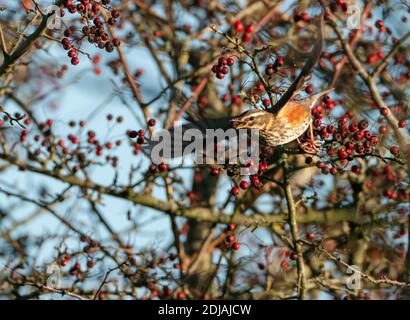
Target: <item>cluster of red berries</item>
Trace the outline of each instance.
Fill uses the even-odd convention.
[[[384,54],[379,48],[378,51],[376,53],[370,54],[367,58],[367,63],[372,64],[384,58]]]
[[[231,188],[231,195],[236,196],[240,193],[240,189],[245,190],[249,188],[249,186],[252,186],[255,190],[259,190],[263,185],[263,183],[260,179],[260,176],[264,174],[262,173],[269,168],[268,167],[267,163],[263,162],[261,162],[260,164],[259,162],[258,174],[250,176],[249,182],[245,180],[241,180],[239,183],[239,186],[235,185]],[[240,168],[228,168],[227,171],[227,175],[232,178],[239,175],[238,170]],[[251,160],[250,162],[243,167],[242,166],[242,170],[245,170],[251,168],[249,167],[254,165]],[[214,170],[218,170],[218,175],[220,171],[219,169],[218,169],[212,169]],[[211,175],[214,175],[212,171],[211,169]],[[262,155],[263,157],[263,153],[262,151]]]
[[[140,146],[144,143],[145,139],[145,131],[141,129],[137,131],[133,130],[131,130],[127,131],[127,133],[128,137],[132,139],[137,138],[136,144],[134,145],[138,145]],[[140,147],[136,147],[138,148],[139,151],[140,149]]]
[[[166,172],[168,169],[168,165],[166,163],[162,162],[158,165],[154,164],[151,164],[149,167],[149,172],[152,174],[156,173],[159,169],[160,172]]]
[[[392,200],[408,201],[410,198],[410,193],[403,188],[397,188],[403,180],[403,173],[399,170],[394,171],[394,167],[388,164],[382,166],[381,167],[369,169],[368,175],[367,175],[369,179],[365,181],[364,185],[369,191],[373,190],[381,194],[385,197]]]
[[[218,60],[218,64],[213,65],[212,69],[211,70],[216,76],[218,79],[222,79],[226,76],[225,75],[229,73],[229,67],[233,66],[235,62],[235,61],[233,57],[230,57],[226,58],[225,56],[221,56]]]
[[[295,252],[287,250],[283,250],[285,251],[281,251],[278,256],[281,260],[280,265],[279,265],[282,270],[286,272],[289,271],[290,266],[288,260],[294,261],[297,259],[297,255]]]
[[[379,136],[368,129],[368,121],[363,119],[358,122],[354,121],[354,116],[353,112],[348,112],[339,119],[337,125],[331,124],[326,124],[322,123],[325,112],[325,110],[321,104],[312,109],[314,130],[314,134],[318,136],[325,141],[325,146],[327,154],[333,160],[330,164],[330,168],[324,161],[319,161],[317,164],[324,174],[335,174],[339,171],[333,161],[338,161],[342,167],[345,167],[349,161],[353,161],[356,156],[362,156],[371,154],[375,146],[379,144],[380,140]],[[355,165],[351,168],[354,173],[360,173],[360,168]],[[308,164],[312,162],[312,158],[308,157],[306,160]],[[325,96],[324,102],[330,100]]]
[[[71,64],[75,65],[79,64],[80,60],[78,57],[79,49],[74,46],[74,42],[81,42],[83,38],[87,38],[89,43],[94,43],[99,49],[104,49],[108,52],[112,52],[114,48],[120,46],[120,40],[116,39],[110,39],[108,33],[105,31],[103,19],[97,15],[99,14],[102,7],[101,5],[107,5],[111,2],[108,0],[102,1],[101,4],[96,2],[91,3],[91,0],[79,0],[77,5],[74,4],[73,0],[66,0],[64,5],[70,14],[79,13],[82,17],[82,21],[85,25],[82,29],[82,35],[75,35],[75,27],[71,26],[64,31],[64,37],[61,41],[64,49],[68,51],[68,55],[71,59]],[[116,19],[120,18],[120,12],[116,9],[111,10],[111,16],[107,20],[107,25],[114,25],[117,23]],[[94,25],[90,26],[88,22],[92,20]],[[108,7],[105,7],[106,10],[110,10]]]
[[[142,148],[142,144],[144,144],[145,140],[145,130],[141,129],[137,131],[135,130],[129,130],[127,131],[127,135],[130,139],[134,139],[137,138],[136,142],[131,144],[134,148],[133,152],[136,156]],[[155,119],[149,119],[147,122],[147,126],[149,127],[153,127],[157,124]]]
[[[236,241],[235,240],[234,230],[236,229],[236,225],[231,223],[228,226],[226,229],[226,234],[227,234],[225,239],[230,248],[236,251],[240,249],[240,244]]]
[[[276,72],[278,71],[279,67],[281,67],[283,66],[285,61],[284,62],[284,57],[280,56],[278,56],[273,64],[267,64],[265,68],[265,73],[267,76],[271,76],[272,75]]]
[[[236,34],[243,34],[242,37],[243,42],[250,42],[251,38],[252,40],[252,35],[254,34],[255,30],[254,26],[251,24],[244,25],[242,21],[240,20],[238,20],[234,22],[234,30]]]

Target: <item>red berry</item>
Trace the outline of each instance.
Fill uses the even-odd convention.
[[[219,79],[223,79],[225,75],[224,73],[220,72],[219,71],[216,75],[217,78]]]
[[[387,127],[385,126],[380,126],[379,129],[379,133],[381,134],[385,134],[387,131]]]
[[[222,56],[222,57],[219,58],[218,63],[220,65],[227,65],[227,58]]]
[[[151,173],[155,173],[157,169],[157,166],[155,164],[151,164],[149,167],[149,172]]]
[[[256,90],[262,92],[260,91],[264,91],[264,85],[261,83],[257,83],[255,86],[255,88]]]
[[[156,122],[156,120],[154,119],[149,119],[148,122],[148,126],[152,127],[155,126]]]
[[[266,98],[262,100],[262,104],[266,107],[268,107],[270,104],[270,100]]]
[[[242,100],[240,96],[233,96],[232,99],[232,104],[237,104],[241,103]]]
[[[177,299],[181,299],[181,300],[186,298],[186,296],[184,292],[185,291],[178,291],[177,295]]]
[[[243,180],[240,182],[240,185],[241,189],[245,190],[246,189],[248,188],[248,182]]]
[[[270,75],[274,74],[275,70],[276,69],[274,69],[272,64],[268,64],[265,69],[265,73],[266,75]]]
[[[238,195],[239,191],[239,188],[236,186],[234,186],[231,190],[231,194],[234,196]]]
[[[226,242],[229,243],[233,243],[235,239],[236,238],[232,235],[228,235],[226,238]]]
[[[353,173],[358,174],[360,174],[361,170],[359,166],[355,165],[353,165],[351,169]]]
[[[69,50],[67,54],[68,54],[68,56],[72,58],[76,56],[77,55],[77,51],[73,49]]]
[[[235,32],[238,33],[242,33],[244,31],[244,27],[243,23],[239,20],[237,20],[237,22],[236,20],[234,24]]]
[[[406,121],[404,120],[400,120],[398,124],[399,128],[405,128],[406,126]]]
[[[390,152],[394,155],[397,155],[399,152],[399,148],[397,146],[393,146],[390,148]]]
[[[283,66],[284,64],[284,58],[282,56],[278,56],[275,61],[275,64],[279,66]]]
[[[301,17],[304,22],[308,22],[310,18],[309,17],[308,13],[306,12],[302,12],[301,15]]]
[[[306,235],[306,238],[309,240],[313,240],[315,236],[316,235],[312,232],[308,232]]]
[[[224,74],[226,74],[230,71],[229,70],[227,66],[223,66],[220,68],[220,72]]]
[[[166,172],[167,170],[167,164],[163,163],[161,163],[158,167],[161,172]]]
[[[80,61],[78,57],[73,57],[71,60],[71,64],[74,65],[78,65]]]
[[[227,60],[227,65],[229,66],[233,66],[235,62],[234,58],[233,57],[229,57]]]
[[[249,42],[250,41],[252,37],[251,34],[247,33],[243,35],[243,41],[245,42]]]
[[[131,130],[127,132],[127,134],[129,138],[136,138],[138,135],[137,131],[133,130]]]
[[[348,153],[344,150],[343,149],[339,149],[338,151],[338,155],[340,159],[346,159],[348,157]]]
[[[119,47],[121,45],[121,41],[118,39],[113,39],[112,42],[114,46],[115,47]]]
[[[381,29],[384,25],[383,21],[379,19],[380,20],[377,20],[375,24],[376,28]]]
[[[117,10],[112,10],[111,15],[113,18],[119,18],[120,14],[121,13]]]
[[[387,116],[389,111],[388,108],[386,108],[384,107],[380,109],[380,111],[381,115],[386,116]]]
[[[240,246],[241,245],[237,242],[233,242],[231,246],[232,249],[236,251],[239,250]]]
[[[305,92],[308,94],[312,94],[314,90],[313,86],[312,85],[308,85],[305,89]]]
[[[245,27],[245,33],[251,34],[254,33],[255,29],[253,25],[251,24],[247,25]]]
[[[228,230],[231,231],[235,230],[236,226],[236,225],[232,223],[228,225]]]

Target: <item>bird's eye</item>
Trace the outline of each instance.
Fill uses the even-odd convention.
[[[249,121],[252,121],[256,118],[253,116],[252,115],[249,119],[251,120]]]

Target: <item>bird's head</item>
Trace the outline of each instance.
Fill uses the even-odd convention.
[[[231,119],[231,124],[234,129],[255,129],[262,130],[265,128],[268,117],[270,117],[273,115],[271,113],[263,110],[253,109],[255,110],[249,110],[244,112],[238,116]]]

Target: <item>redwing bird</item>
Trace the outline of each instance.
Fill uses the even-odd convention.
[[[260,138],[262,144],[269,147],[274,147],[288,143],[299,138],[310,126],[311,132],[309,142],[300,145],[307,153],[317,149],[316,144],[313,138],[311,113],[311,109],[318,101],[322,97],[333,89],[327,89],[304,99],[296,100],[294,98],[300,91],[311,77],[313,68],[321,56],[323,37],[322,31],[323,27],[323,13],[318,20],[318,35],[312,50],[299,75],[275,105],[269,109],[254,109],[246,111],[235,117],[221,117],[217,118],[197,117],[193,112],[187,112],[189,123],[182,126],[182,130],[193,128],[200,129],[203,133],[207,129],[227,129],[231,128],[238,129],[258,129]],[[181,150],[173,150],[173,157],[182,156],[183,145]],[[150,149],[155,143],[149,142],[150,146],[146,149]]]
[[[249,129],[257,129],[261,138],[261,142],[267,146],[273,147],[285,144],[299,138],[307,129],[310,125],[311,131],[311,141],[301,145],[302,149],[309,152],[316,148],[316,144],[313,138],[311,114],[311,109],[318,101],[322,97],[333,89],[328,89],[306,98],[299,100],[292,99],[303,87],[306,82],[311,78],[312,69],[319,59],[322,50],[323,34],[322,36],[323,20],[323,14],[319,17],[318,30],[318,36],[309,57],[299,75],[278,102],[270,110],[261,110],[257,109],[245,111],[240,115],[231,119],[231,124],[233,128],[238,129],[242,128]]]

